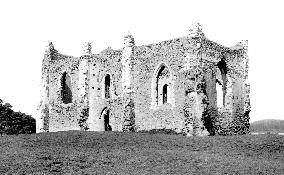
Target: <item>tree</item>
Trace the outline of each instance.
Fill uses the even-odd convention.
[[[4,103],[3,100],[0,99],[0,133],[2,137],[3,134],[20,134],[31,133],[35,133],[36,127],[36,123],[35,119],[31,117],[31,116],[21,112],[14,112],[12,109],[12,105],[8,103]]]

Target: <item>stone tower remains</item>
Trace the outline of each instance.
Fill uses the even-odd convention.
[[[38,110],[40,118],[37,122],[37,132],[72,130],[107,131],[133,131],[157,129],[171,129],[189,135],[219,135],[244,134],[249,132],[250,92],[250,86],[248,82],[248,41],[242,41],[230,48],[222,46],[207,39],[202,31],[200,24],[194,23],[186,36],[148,45],[136,46],[133,36],[129,33],[124,37],[124,45],[122,49],[116,50],[108,48],[97,54],[93,54],[91,44],[87,42],[83,46],[83,56],[77,57],[63,55],[56,50],[50,41],[45,53],[42,65],[42,77],[41,100]]]

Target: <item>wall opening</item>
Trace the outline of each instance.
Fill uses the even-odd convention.
[[[169,85],[171,82],[169,69],[164,65],[162,65],[159,70],[157,75],[156,86],[155,91],[156,89],[156,103],[157,105],[161,105],[169,102],[169,92],[170,90]]]
[[[218,80],[216,80],[216,84],[217,98],[217,107],[219,108],[223,108],[224,104],[223,101],[224,103],[223,96],[223,90],[222,83]]]
[[[69,75],[65,72],[64,72],[61,79],[61,92],[62,102],[65,104],[72,103],[72,96],[71,79]]]
[[[106,108],[102,111],[101,117],[104,121],[104,130],[107,131],[112,131],[112,128],[110,124],[110,110]]]
[[[168,86],[166,83],[163,87],[163,104],[167,103],[168,93],[167,95],[168,91]]]
[[[222,60],[218,62],[217,67],[218,65],[216,81],[217,100],[217,107],[222,107],[222,109],[225,105],[226,86],[227,80],[226,75],[227,77],[227,67],[226,63],[223,58]]]
[[[160,63],[156,68],[153,74],[151,86],[151,109],[156,109],[158,108],[165,103],[170,104],[171,104],[173,108],[175,104],[174,101],[174,89],[173,91],[174,83],[173,76],[168,66],[164,63]]]
[[[106,100],[108,98],[110,98],[110,76],[108,73],[105,77],[105,96]]]

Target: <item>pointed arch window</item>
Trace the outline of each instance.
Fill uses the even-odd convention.
[[[151,108],[153,109],[167,103],[174,105],[173,91],[172,89],[173,83],[171,74],[169,68],[163,63],[161,63],[157,68],[155,72],[154,73],[152,83],[152,99]]]
[[[219,107],[223,108],[225,105],[225,101],[227,81],[227,67],[226,63],[224,59],[220,59],[222,60],[218,62],[217,67],[216,84],[217,102],[217,107]]]
[[[72,103],[72,94],[71,79],[69,75],[65,72],[64,72],[61,79],[61,94],[62,102],[65,104]]]

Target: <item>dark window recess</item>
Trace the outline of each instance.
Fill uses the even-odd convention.
[[[167,93],[168,90],[168,86],[166,83],[163,87],[163,104],[167,103],[167,100],[168,96],[167,98],[168,94],[167,95],[168,91]]]
[[[105,78],[105,98],[110,98],[110,75],[107,74]]]
[[[71,103],[72,103],[72,96],[71,79],[69,75],[65,72],[64,71],[61,81],[61,90],[62,102],[66,104]]]

